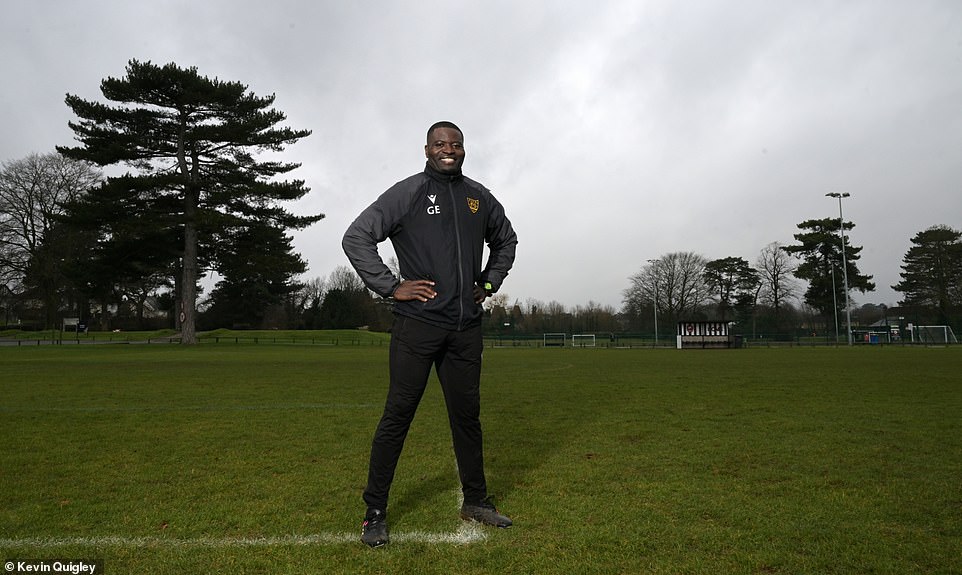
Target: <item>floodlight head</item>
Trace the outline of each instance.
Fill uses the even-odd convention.
[[[833,192],[824,194],[828,197],[839,198],[843,198],[850,197],[850,193],[845,192],[843,193],[842,193]]]

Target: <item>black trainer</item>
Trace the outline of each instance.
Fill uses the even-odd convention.
[[[383,546],[389,542],[388,529],[385,512],[378,509],[368,509],[363,522],[362,527],[361,541],[373,548]]]
[[[478,505],[464,504],[461,509],[460,514],[461,518],[465,520],[478,522],[483,524],[500,528],[507,528],[512,526],[512,522],[510,518],[500,513],[489,499],[485,499]]]

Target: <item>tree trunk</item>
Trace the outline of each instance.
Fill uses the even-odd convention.
[[[178,162],[179,170],[185,181],[184,190],[184,244],[182,278],[182,288],[180,306],[181,344],[192,345],[197,343],[195,320],[198,272],[197,253],[197,215],[199,200],[199,191],[196,184],[195,178],[198,167],[197,159],[192,157],[193,163],[189,166],[187,162],[185,143],[185,135],[187,118],[186,114],[182,114],[182,125],[178,143]]]
[[[181,302],[180,303],[181,343],[191,345],[197,343],[195,320],[198,272],[197,250],[198,237],[195,217],[197,208],[197,192],[190,185],[185,195],[185,218],[183,266]]]

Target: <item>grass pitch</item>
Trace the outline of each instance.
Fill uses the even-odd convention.
[[[718,350],[487,349],[482,387],[488,483],[500,507],[515,520],[515,528],[502,531],[466,526],[457,518],[458,486],[441,392],[433,380],[416,419],[398,469],[389,513],[393,543],[375,551],[358,543],[368,449],[386,391],[387,347],[204,344],[194,347],[143,345],[0,348],[0,556],[6,560],[103,559],[107,573],[892,573],[962,573],[962,348],[821,348]]]

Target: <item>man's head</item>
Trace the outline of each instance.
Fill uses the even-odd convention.
[[[425,155],[430,166],[439,172],[446,174],[459,174],[465,157],[464,140],[461,130],[454,124],[450,122],[442,121],[431,126],[427,133],[427,142],[425,146]]]

